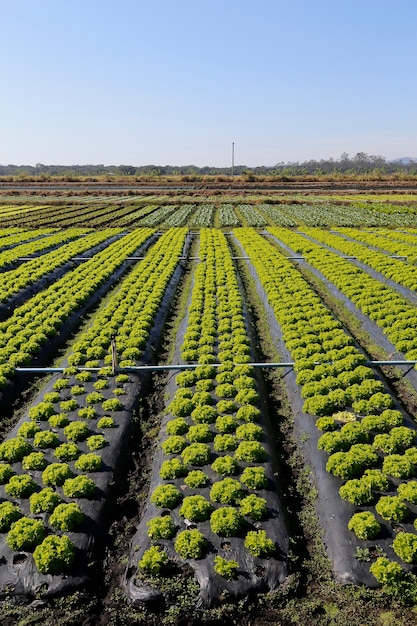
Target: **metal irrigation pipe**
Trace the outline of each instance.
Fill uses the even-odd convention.
[[[165,370],[170,370],[195,369],[199,368],[203,364],[174,364],[172,365],[142,365],[138,366],[116,367],[114,372],[121,373],[131,371],[141,371],[150,370],[154,371]],[[65,371],[68,367],[18,367],[14,368],[16,372],[31,373],[46,373],[61,372]],[[255,367],[293,367],[294,363],[248,363],[248,365]],[[100,371],[103,367],[77,367],[77,371]],[[221,363],[209,364],[216,368],[222,367]],[[243,364],[234,364],[238,366]]]
[[[201,363],[178,363],[174,365],[134,365],[126,367],[116,367],[114,368],[117,373],[126,372],[132,372],[150,370],[154,371],[165,370],[192,370],[201,367]],[[19,372],[46,373],[55,372],[63,372],[68,368],[64,367],[16,367],[14,371]],[[378,367],[381,365],[416,365],[417,361],[365,361],[364,364],[373,367]],[[278,363],[235,363],[235,365],[249,365],[252,367],[294,367],[295,362],[280,362]],[[77,371],[84,372],[98,372],[104,368],[98,367],[77,367]],[[221,367],[223,363],[209,363],[213,367]],[[318,360],[317,365],[322,364]],[[332,361],[327,361],[327,363],[332,363]]]
[[[115,367],[115,372],[118,373],[150,370],[154,371],[171,370],[190,370],[199,368],[203,364],[173,364],[169,365],[145,365],[121,367]],[[248,365],[255,368],[292,368],[296,364],[293,362],[254,362],[241,364],[237,363],[234,365]],[[66,367],[16,367],[14,371],[25,373],[47,373],[62,372],[66,370]],[[417,364],[417,360],[399,360],[397,361],[365,361],[364,364],[371,367],[377,367],[383,365],[413,365]],[[100,371],[103,367],[77,367],[77,371]],[[215,368],[222,367],[221,363],[209,364]],[[322,362],[316,362],[317,366]],[[332,363],[331,361],[326,363]]]

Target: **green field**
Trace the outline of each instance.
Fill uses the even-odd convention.
[[[76,202],[48,198],[0,205],[0,564],[1,624],[34,624],[54,620],[56,624],[161,624],[194,623],[383,625],[413,623],[417,601],[417,437],[417,205],[412,195],[207,197],[175,196],[78,198]]]

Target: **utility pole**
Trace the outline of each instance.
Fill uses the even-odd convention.
[[[234,142],[232,142],[232,180],[234,176]]]

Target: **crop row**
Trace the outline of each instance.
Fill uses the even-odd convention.
[[[180,227],[190,222],[190,218],[196,208],[196,204],[186,204],[177,209],[163,220],[163,226],[169,228],[174,227]]]
[[[74,231],[62,231],[68,233],[68,237],[61,237],[64,241],[75,237],[79,237],[77,240],[61,246],[57,249],[28,261],[25,262],[15,269],[0,274],[0,302],[6,302],[13,295],[25,287],[33,284],[43,276],[62,266],[75,256],[93,248],[101,244],[110,238],[120,234],[120,230],[116,229],[108,229],[88,234],[79,228]],[[52,235],[56,243],[59,241],[59,236]]]
[[[336,229],[336,232],[357,242],[362,243],[379,251],[393,255],[405,256],[407,261],[414,264],[417,260],[417,241],[414,241],[414,245],[390,240],[383,232],[375,233],[349,227],[349,228]]]
[[[256,197],[247,199],[247,203],[234,204],[233,208],[237,211],[237,224],[225,223],[224,226],[249,226],[260,228],[268,224],[285,227],[304,226],[316,226],[345,227],[354,225],[360,227],[395,227],[408,228],[417,226],[417,216],[414,210],[409,206],[410,212],[404,212],[404,207],[398,207],[398,212],[390,213],[388,205],[375,202],[364,203],[352,202],[350,198],[337,198],[337,202],[319,200],[314,197],[301,196],[294,199],[293,204],[290,197],[280,199],[280,204],[258,203]],[[141,204],[147,202],[158,202],[157,206],[151,204],[149,212],[146,206],[137,207],[135,197],[88,197],[84,206],[72,204],[70,197],[66,206],[22,206],[18,207],[0,206],[0,218],[3,224],[11,227],[20,226],[35,228],[45,226],[70,226],[74,224],[97,227],[110,224],[114,227],[171,226],[164,221],[175,215],[182,205],[174,206],[166,204],[168,196],[137,197]],[[198,216],[195,226],[210,226],[223,225],[221,208],[204,202],[201,206],[206,208],[203,222]]]
[[[287,215],[285,211],[286,205],[282,205],[260,204],[257,208],[266,218],[268,224],[272,225],[276,225],[290,227],[295,227],[297,224],[292,218]]]
[[[236,206],[236,210],[237,214],[241,217],[241,222],[250,227],[264,227],[266,224],[265,218],[258,212],[255,206],[248,204],[240,204]]]
[[[131,205],[125,206],[115,205],[117,206],[106,205],[92,210],[91,206],[86,207],[84,212],[81,216],[77,211],[76,222],[96,228],[101,228],[110,225],[119,227],[123,227],[124,224],[132,221],[131,216],[134,212],[136,208]],[[62,226],[68,226],[74,221],[74,217],[69,216],[63,223],[62,221]],[[132,225],[136,228],[139,224],[134,224]]]
[[[47,236],[33,240],[34,241],[25,242],[20,245],[15,246],[11,249],[5,250],[0,252],[0,267],[3,268],[13,263],[20,257],[27,257],[34,254],[37,254],[49,248],[53,248],[66,242],[80,237],[88,233],[87,229],[73,228],[51,234],[47,234]],[[0,245],[4,243],[0,241]]]
[[[54,233],[57,229],[50,228],[33,230],[14,229],[10,228],[11,229],[0,229],[0,246],[2,254],[5,250],[5,249],[10,247],[34,240],[38,238],[45,237]]]
[[[102,200],[99,205],[92,202],[85,206],[75,206],[70,204],[67,206],[55,206],[53,205],[40,208],[35,214],[30,211],[25,214],[25,224],[28,226],[40,226],[48,224],[53,224],[63,228],[73,226],[75,222],[80,226],[98,227],[111,221],[113,226],[112,215],[117,218],[121,210],[122,215],[126,212],[130,211],[131,207],[112,207],[107,205],[103,206]],[[18,213],[15,217],[11,216],[8,219],[8,223],[22,219]]]
[[[350,336],[344,330],[341,324],[324,305],[299,273],[286,258],[279,254],[274,247],[253,231],[246,229],[237,229],[235,233],[250,256],[268,296],[282,330],[284,340],[296,364],[295,368],[299,373],[298,382],[303,385],[302,392],[305,399],[304,412],[319,416],[331,414],[339,410],[344,410],[354,402],[359,402],[357,407],[364,409],[362,400],[366,400],[370,408],[379,409],[378,402],[392,404],[389,397],[380,398],[383,384],[373,379],[372,369],[361,366],[366,357],[359,353]],[[320,365],[317,372],[315,363],[323,364],[338,361],[334,368],[330,365]],[[351,383],[350,375],[359,366],[359,370],[354,372]],[[294,302],[289,308],[290,297]]]
[[[236,580],[242,592],[263,558],[276,554],[277,547],[284,555],[287,550],[287,537],[278,512],[280,508],[271,485],[272,472],[259,403],[259,396],[252,366],[244,364],[251,360],[250,347],[243,314],[243,304],[231,255],[225,236],[219,231],[203,229],[200,234],[199,257],[204,260],[196,269],[186,329],[181,347],[181,357],[185,362],[199,365],[196,369],[179,373],[176,378],[177,389],[170,404],[162,431],[148,507],[133,545],[137,547],[130,562],[133,575],[130,590],[134,599],[136,590],[149,575],[166,572],[168,561],[180,562],[188,561],[194,569],[206,572],[210,581],[201,587],[204,601],[215,595],[216,575],[223,578],[222,588]],[[269,565],[269,575],[282,581],[286,571],[285,564],[276,562],[276,566]]]
[[[60,225],[65,226],[70,225],[76,219],[79,224],[80,220],[83,224],[96,228],[101,228],[106,225],[110,225],[120,228],[128,227],[135,228],[142,226],[141,219],[147,216],[159,207],[156,205],[148,205],[138,208],[133,204],[125,206],[115,206],[107,205],[103,207],[92,207],[89,205],[81,210],[76,208],[72,212],[69,208],[65,213],[65,217]]]
[[[224,204],[219,207],[218,212],[218,218],[220,227],[234,227],[240,225],[240,221],[235,212],[233,205],[229,204]]]
[[[0,215],[5,223],[11,224],[23,222],[26,227],[33,227],[46,225],[57,225],[61,227],[69,227],[76,223],[91,227],[100,227],[110,223],[115,227],[124,227],[128,225],[135,227],[142,226],[140,220],[156,209],[156,205],[146,205],[139,208],[130,201],[126,206],[115,206],[103,205],[103,200],[99,199],[94,203],[92,198],[89,203],[81,207],[76,205],[60,206],[34,207],[35,212],[28,207],[13,215],[4,214],[0,206]]]
[[[14,366],[29,363],[50,338],[57,334],[64,321],[71,315],[98,290],[99,286],[124,262],[125,258],[131,254],[150,237],[152,231],[145,229],[134,232],[115,242],[74,270],[68,273],[45,290],[38,293],[23,305],[15,309],[7,321],[0,323],[0,385],[4,387],[7,378],[13,374]]]
[[[175,215],[175,212],[178,211],[178,207],[169,205],[170,206],[160,206],[154,211],[142,218],[141,217],[140,226],[154,227],[163,224],[171,215]]]
[[[277,230],[271,229],[272,233],[281,241],[294,250],[301,251],[311,265],[317,269],[329,280],[365,314],[380,327],[394,346],[410,360],[414,360],[417,355],[417,343],[415,332],[417,325],[417,312],[414,306],[397,292],[371,276],[354,264],[328,249],[324,249],[313,241],[305,239],[301,234],[282,229]]]
[[[350,226],[353,224],[359,226],[375,226],[388,227],[394,224],[398,226],[408,226],[416,224],[416,215],[402,215],[393,217],[378,211],[377,207],[372,204],[365,204],[359,205],[352,203],[342,205],[328,202],[320,204],[314,201],[310,201],[300,204],[285,205],[282,211],[298,225],[319,226]],[[288,224],[276,221],[277,226],[287,226]]]
[[[349,532],[354,532],[358,539],[381,539],[385,536],[393,536],[390,524],[415,518],[416,511],[412,506],[417,500],[410,494],[417,486],[417,482],[407,480],[417,474],[416,427],[408,420],[404,426],[402,413],[392,408],[393,400],[385,391],[382,382],[375,379],[372,371],[363,365],[364,357],[352,344],[351,339],[292,265],[254,231],[235,231],[246,251],[250,256],[282,330],[283,339],[293,358],[302,395],[305,399],[303,411],[317,417],[316,428],[326,432],[318,439],[318,447],[330,455],[326,464],[327,471],[344,482],[339,489],[340,497],[351,504],[352,516],[348,523]],[[407,528],[407,545],[415,544],[412,560],[396,539],[391,543],[394,554],[408,564],[417,560],[417,539],[414,526],[411,522]],[[373,563],[371,571],[381,582],[391,563],[386,559]],[[358,514],[354,512],[357,506],[366,507]],[[406,505],[404,499],[413,504]],[[396,490],[397,495],[389,495]]]
[[[4,211],[0,206],[0,214],[2,221],[10,227],[21,223],[30,228],[43,227],[46,225],[55,225],[57,220],[71,215],[75,218],[79,207],[70,205],[66,206],[61,206],[48,205],[44,206],[27,206],[15,207],[20,210],[12,211],[8,210]],[[71,225],[74,226],[74,219]]]
[[[40,574],[59,574],[74,565],[76,578],[84,566],[88,570],[88,560],[94,544],[99,537],[106,497],[124,446],[134,399],[138,392],[138,378],[133,375],[121,374],[114,376],[106,355],[112,356],[112,340],[121,347],[124,342],[125,364],[136,364],[142,356],[156,316],[183,249],[186,230],[175,229],[162,236],[142,262],[138,263],[107,302],[98,311],[91,326],[78,335],[76,343],[68,356],[68,366],[62,375],[51,383],[6,440],[0,446],[0,477],[2,501],[0,507],[1,552],[16,592],[34,593],[37,583],[36,573],[25,578],[14,564],[16,552],[25,551],[27,560],[32,558]],[[88,365],[101,366],[99,373],[80,371],[71,363],[87,360]],[[141,235],[142,241],[150,233],[145,231]]]
[[[417,292],[417,267],[397,259],[391,258],[382,252],[375,251],[351,240],[347,240],[340,236],[318,229],[302,229],[306,234],[314,240],[341,252],[347,255],[354,256],[360,261],[388,278],[409,289]]]
[[[104,311],[96,315],[90,329],[85,332],[82,339],[73,343],[73,352],[68,359],[70,365],[84,365],[88,367],[98,367],[102,358],[105,365],[112,365],[111,341],[114,337],[118,362],[120,367],[127,367],[136,365],[146,345],[150,328],[173,272],[178,262],[185,239],[186,229],[169,229],[149,251],[144,260],[139,263],[123,283],[112,301]]]
[[[213,225],[214,221],[214,217],[215,209],[214,205],[210,204],[201,204],[196,210],[189,223],[189,226],[194,227],[209,227]]]
[[[130,210],[123,218],[118,218],[117,223],[120,227],[136,227],[144,226],[141,221],[142,219],[151,214],[159,207],[155,204],[152,204],[137,208],[131,205]]]
[[[94,206],[88,205],[85,207],[77,207],[75,210],[71,211],[72,206],[67,209],[68,210],[53,218],[56,219],[59,226],[63,228],[67,228],[73,224],[75,219],[78,225],[89,227],[100,228],[108,224],[117,225],[113,215],[115,211],[117,216],[118,210],[114,207],[108,205],[100,206]],[[46,216],[46,220],[51,219],[52,215]]]
[[[45,209],[49,208],[48,205],[2,205],[0,208],[0,216],[3,224],[8,226],[8,228],[13,228],[13,226],[9,224],[9,220],[15,217],[20,221],[23,216],[26,218],[28,217],[30,213],[35,213],[39,212],[42,213]]]
[[[373,233],[379,234],[388,239],[395,241],[399,241],[413,246],[417,246],[417,238],[415,232],[413,235],[412,229],[409,228],[407,233],[403,231],[395,230],[384,228],[373,229]]]

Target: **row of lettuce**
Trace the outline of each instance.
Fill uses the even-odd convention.
[[[243,566],[222,552],[221,537],[237,537],[251,556],[265,558],[278,549],[263,527],[269,524],[268,458],[265,434],[260,424],[259,396],[252,367],[241,294],[225,237],[220,231],[202,230],[200,235],[200,258],[205,260],[197,268],[181,358],[199,367],[177,375],[178,390],[169,408],[172,418],[168,421],[162,450],[167,457],[159,469],[162,484],[151,495],[151,504],[162,512],[149,523],[149,541],[154,543],[138,560],[139,569],[146,574],[163,571],[168,561],[163,542],[171,542],[180,559],[199,559],[208,555],[207,538],[198,525],[221,538],[213,563],[214,572],[233,580]],[[63,533],[76,531],[84,523],[83,501],[93,502],[97,496],[95,477],[104,470],[101,452],[116,444],[117,418],[124,410],[123,398],[132,382],[128,374],[113,376],[114,346],[121,368],[139,363],[158,310],[184,246],[187,229],[170,229],[153,247],[74,344],[65,373],[22,422],[17,432],[0,446],[0,475],[3,501],[0,505],[0,528],[11,551],[29,550],[42,573],[57,573],[71,565],[75,553],[73,540]],[[305,412],[317,417],[317,428],[323,433],[318,446],[328,454],[327,470],[343,482],[339,495],[361,511],[353,514],[348,527],[360,540],[375,539],[391,529],[383,522],[411,524],[417,499],[417,454],[414,429],[404,426],[401,413],[393,408],[392,400],[342,327],[289,261],[252,229],[236,229],[235,234],[250,257],[276,315],[297,370]],[[73,312],[95,292],[101,283],[152,235],[151,229],[142,229],[120,239],[17,309],[0,327],[2,332],[0,354],[3,386],[17,364],[28,363]],[[270,229],[273,234],[292,249],[302,252],[369,316],[380,324],[397,348],[413,358],[415,309],[402,297],[348,261],[287,229]],[[407,564],[417,561],[417,535],[413,532],[399,532],[392,543],[395,554]],[[380,583],[390,575],[402,576],[402,566],[383,557],[370,566]],[[335,235],[314,230],[308,234],[331,244]],[[98,374],[77,370],[81,366],[102,368]]]
[[[125,373],[116,375],[111,365],[116,344],[121,365],[136,365],[142,356],[157,313],[183,250],[186,231],[175,229],[162,236],[143,261],[138,263],[108,300],[97,311],[90,326],[80,333],[68,357],[68,366],[60,377],[54,381],[52,390],[46,392],[19,422],[13,433],[0,446],[0,476],[2,501],[0,505],[0,531],[3,535],[1,550],[10,570],[14,566],[13,554],[25,550],[42,574],[57,574],[69,570],[81,545],[91,550],[95,537],[80,541],[81,534],[91,533],[91,526],[83,525],[87,517],[96,519],[95,509],[101,510],[103,497],[113,479],[131,410],[132,397],[138,392],[137,379]],[[152,234],[147,230],[127,237],[136,246]],[[78,370],[79,363],[99,371]],[[102,259],[96,270],[104,264]]]
[[[29,228],[53,227],[66,228],[71,227],[76,223],[81,226],[100,228],[111,226],[123,228],[188,226],[195,227],[230,227],[245,226],[259,228],[270,226],[288,227],[305,226],[310,227],[351,226],[388,228],[393,225],[408,228],[417,226],[415,211],[406,212],[403,206],[377,203],[355,203],[346,198],[337,202],[323,198],[288,197],[276,199],[269,198],[262,203],[256,195],[243,202],[238,198],[231,204],[228,198],[224,202],[207,203],[204,199],[186,198],[174,205],[166,195],[155,195],[149,197],[139,196],[124,198],[113,196],[103,199],[95,199],[83,205],[47,206],[0,207],[0,217],[3,224],[11,227],[22,226]]]
[[[1,270],[10,269],[8,266],[16,263],[19,259],[41,254],[49,249],[59,246],[68,241],[74,240],[88,233],[87,229],[73,228],[65,231],[51,232],[53,229],[40,229],[31,231],[26,233],[0,239],[0,266]],[[29,242],[24,240],[29,238]]]
[[[273,230],[269,231],[294,251],[302,252],[309,264],[318,270],[355,304],[357,308],[379,326],[395,348],[409,360],[415,360],[417,356],[417,340],[415,330],[417,323],[417,310],[411,302],[392,287],[388,286],[353,263],[341,257],[335,250],[336,246],[346,254],[358,254],[357,247],[360,245],[345,241],[341,238],[321,230],[308,230],[309,239],[299,233],[285,229]],[[416,267],[385,257],[383,271],[384,275],[393,276],[394,269],[398,264],[405,275]],[[368,265],[381,271],[381,265],[375,265],[372,261],[373,252],[366,252]],[[400,283],[400,278],[396,271],[395,279]],[[323,248],[322,243],[333,248]]]
[[[165,573],[172,561],[199,561],[204,559],[211,577],[216,573],[229,581],[254,577],[255,559],[263,559],[276,554],[278,550],[287,553],[286,532],[281,529],[281,545],[276,545],[277,527],[283,524],[277,513],[276,495],[270,483],[272,470],[260,408],[260,400],[251,360],[250,342],[246,328],[242,299],[230,250],[224,234],[220,230],[204,229],[200,231],[199,263],[195,271],[186,327],[181,347],[181,359],[195,368],[181,372],[176,377],[176,391],[167,408],[167,418],[161,434],[162,461],[156,469],[155,488],[151,491],[146,520],[148,549],[143,543],[134,555],[135,568],[134,582],[140,586],[140,577]],[[275,526],[275,534],[269,534]]]
[[[152,232],[148,228],[134,231],[108,246],[103,250],[71,271],[45,289],[26,301],[22,306],[16,308],[6,321],[0,323],[0,388],[4,388],[18,365],[30,364],[32,360],[48,342],[51,338],[58,334],[65,321],[93,296],[103,283],[111,277],[115,270],[151,236]],[[92,236],[95,242],[102,241],[109,237],[109,231]]]
[[[5,303],[22,289],[34,284],[38,280],[64,265],[73,258],[105,242],[110,238],[121,234],[121,230],[113,229],[108,229],[98,232],[90,233],[84,229],[69,229],[48,237],[49,242],[44,242],[45,247],[60,246],[55,250],[34,258],[26,256],[34,253],[26,250],[27,246],[19,246],[2,254],[6,255],[9,263],[22,257],[26,259],[17,268],[11,269],[0,274],[0,302]],[[72,239],[76,239],[70,243],[64,243]],[[0,264],[3,258],[0,254]],[[37,251],[41,251],[39,245]]]
[[[322,229],[302,229],[307,235],[327,246],[333,247],[348,256],[354,256],[360,261],[384,276],[409,289],[413,290],[417,289],[417,267],[413,264],[416,259],[416,246],[414,245],[397,242],[392,243],[389,238],[373,235],[361,236],[360,231],[351,229],[339,229],[333,233]],[[345,238],[345,235],[354,236],[372,240],[374,248],[377,243],[381,249],[377,250],[370,247],[370,242],[363,242],[367,245]],[[404,259],[397,259],[392,256],[403,255]]]
[[[387,533],[393,536],[392,524],[409,521],[416,517],[412,506],[417,502],[417,481],[411,479],[417,474],[417,449],[415,445],[415,429],[404,425],[401,412],[393,408],[393,398],[385,392],[382,382],[375,378],[372,370],[364,365],[365,358],[353,344],[352,339],[293,265],[274,246],[251,229],[235,230],[237,237],[253,263],[282,330],[284,341],[291,354],[304,401],[303,411],[317,418],[316,425],[323,433],[318,442],[319,448],[329,454],[326,470],[344,482],[339,491],[340,497],[352,504],[352,516],[347,527],[360,539],[377,539]],[[399,532],[391,544],[395,554],[406,563],[417,562],[417,536],[410,523],[408,532]],[[381,556],[370,567],[379,582],[385,582],[391,574],[400,577],[402,573],[401,565]],[[274,234],[289,245],[294,234],[277,229]],[[327,267],[337,283],[337,262],[328,260]],[[351,276],[344,272],[344,278],[348,284]],[[380,309],[389,309],[379,301]],[[328,253],[321,250],[320,254],[325,258]]]

